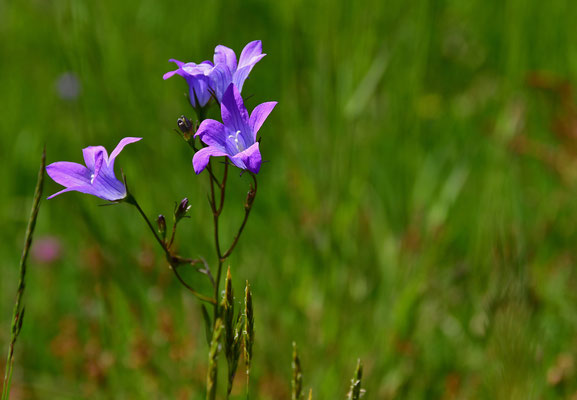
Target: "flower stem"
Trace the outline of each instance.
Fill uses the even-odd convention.
[[[134,205],[142,217],[145,221],[159,244],[166,253],[167,250],[164,241],[160,238],[156,230],[134,197],[130,194],[128,194],[125,200],[128,203]]]
[[[251,173],[254,182],[254,186],[249,193],[250,197],[245,205],[245,215],[243,220],[235,237],[234,238],[232,243],[228,250],[222,255],[221,260],[223,261],[231,255],[238,242],[241,235],[246,225],[249,216],[252,209],[253,202],[256,195],[258,186],[257,185],[257,180],[255,175]]]
[[[219,218],[222,211],[224,200],[225,187],[226,183],[227,169],[225,169],[222,184],[218,184],[218,182],[214,176],[210,160],[207,168],[210,173],[209,177],[210,183],[210,204],[213,215],[214,237],[215,246],[218,262],[218,266],[216,278],[214,282],[214,297],[217,301],[214,305],[214,323],[216,324],[219,314],[219,306],[218,302],[219,288],[222,270],[221,253],[219,235]],[[215,183],[220,187],[220,201],[218,209],[216,204]],[[214,333],[214,326],[213,331]]]
[[[39,171],[32,209],[29,219],[25,239],[25,243],[20,262],[20,272],[19,281],[15,304],[13,313],[11,331],[11,336],[6,364],[2,393],[2,400],[9,400],[11,381],[13,368],[15,344],[21,330],[24,314],[24,308],[22,301],[25,287],[26,265],[27,258],[32,242],[33,233],[35,227],[42,195],[45,166],[45,150],[43,150],[40,169]]]
[[[161,239],[148,218],[132,194],[128,194],[125,200],[128,203],[134,205],[147,224],[159,244],[165,253],[166,258],[172,270],[181,284],[187,288],[190,292],[200,300],[216,305],[217,301],[214,299],[204,295],[193,289],[190,285],[186,283],[180,275],[177,270],[180,264],[187,263],[193,265],[203,261],[197,260],[184,259],[172,253],[166,243]]]

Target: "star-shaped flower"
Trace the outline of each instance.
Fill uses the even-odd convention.
[[[202,122],[195,136],[200,138],[208,146],[198,151],[193,158],[194,171],[198,174],[204,170],[212,156],[227,156],[233,164],[239,168],[255,173],[259,172],[262,160],[259,148],[259,144],[256,140],[257,133],[264,122],[278,102],[268,102],[258,105],[249,116],[239,91],[234,84],[230,84],[223,95],[221,105],[222,123],[208,118]]]
[[[236,53],[233,50],[225,46],[219,45],[215,48],[214,59],[214,63],[210,61],[204,61],[198,64],[192,62],[186,63],[173,59],[168,60],[177,64],[178,69],[164,74],[163,79],[168,79],[176,74],[182,76],[186,81],[189,86],[189,95],[190,101],[193,107],[204,107],[208,102],[213,94],[220,103],[224,93],[228,86],[233,82],[241,92],[244,83],[255,64],[263,58],[266,54],[262,54],[262,42],[258,40],[249,43],[245,46],[237,63]]]
[[[106,149],[102,146],[92,146],[83,149],[83,154],[86,166],[77,163],[64,161],[52,163],[46,167],[47,174],[56,182],[66,188],[48,197],[50,199],[60,194],[70,191],[76,191],[93,195],[108,201],[118,201],[124,199],[127,195],[127,191],[124,183],[117,179],[114,172],[114,163],[115,159],[127,144],[133,143],[143,139],[134,137],[126,137],[120,141],[109,157]]]

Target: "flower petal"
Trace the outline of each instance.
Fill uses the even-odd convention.
[[[177,70],[171,71],[168,72],[163,75],[163,79],[165,80],[168,79],[174,75],[179,73],[180,71],[180,69],[184,63],[180,61],[174,59],[170,59],[169,62],[173,62],[177,64],[178,68]]]
[[[53,198],[61,194],[71,191],[77,191],[76,187],[70,187],[62,190],[47,197],[48,200]]]
[[[126,137],[122,139],[121,139],[117,146],[116,147],[112,152],[108,160],[108,164],[110,168],[113,168],[115,159],[118,155],[123,149],[126,145],[140,141],[143,138],[135,137]]]
[[[262,42],[258,39],[247,44],[243,49],[241,53],[238,65],[239,69],[246,66],[251,64],[253,65],[259,60],[253,61],[260,56],[265,56],[262,53]]]
[[[262,45],[261,41],[253,41],[246,45],[241,54],[237,69],[233,76],[233,82],[237,87],[239,91],[243,91],[242,90],[244,83],[255,64],[263,58],[267,54],[262,54]]]
[[[202,149],[195,153],[192,161],[194,170],[196,174],[200,174],[206,167],[209,161],[211,156],[227,156],[227,154],[219,149],[215,147],[210,146]]]
[[[98,159],[99,154],[102,154],[104,160],[108,163],[108,154],[106,150],[103,146],[90,146],[82,149],[84,159],[86,166],[92,173],[95,169],[96,160]]]
[[[227,88],[232,82],[232,72],[226,65],[221,63],[216,65],[209,73],[209,76],[211,80],[211,86],[214,90],[218,102],[221,102],[223,95]]]
[[[259,143],[257,142],[251,146],[247,149],[243,151],[232,157],[231,156],[231,161],[239,168],[248,170],[256,174],[259,172],[262,160],[259,148]]]
[[[173,76],[179,72],[178,68],[177,70],[171,71],[168,72],[163,75],[163,79],[166,80]]]
[[[91,175],[91,171],[84,166],[78,163],[62,161],[53,163],[47,166],[46,169],[47,174],[57,183],[66,187],[70,187],[86,185],[90,185]]]
[[[184,76],[189,86],[189,99],[192,106],[196,108],[197,104],[196,103],[198,99],[198,106],[203,107],[207,104],[213,94],[209,91],[210,87],[210,78],[202,74],[197,74],[195,75],[186,75]]]
[[[254,144],[254,135],[253,135],[249,125],[249,118],[248,113],[244,105],[243,100],[238,89],[232,83],[227,89],[223,96],[221,104],[221,114],[224,125],[233,132],[239,132],[247,146]]]
[[[253,110],[250,116],[249,125],[252,131],[254,136],[254,140],[256,141],[256,137],[257,133],[264,122],[270,113],[274,108],[277,104],[277,102],[267,102],[259,105]]]
[[[222,45],[218,45],[215,49],[214,58],[214,63],[217,64],[222,63],[226,65],[229,69],[231,73],[235,73],[237,66],[237,60],[235,52],[231,49],[227,47]]]
[[[210,146],[216,147],[223,151],[226,147],[227,131],[223,124],[215,120],[211,119],[205,119],[200,125],[194,137],[199,137],[206,144]]]
[[[175,59],[169,59],[169,62],[174,62],[172,63],[178,64],[176,65],[180,68],[186,63],[177,60]]]
[[[233,76],[233,82],[239,89],[239,91],[242,91],[243,85],[254,65],[257,62],[265,56],[265,54],[263,54],[256,59],[252,65],[244,66],[246,67],[238,68],[237,70]]]
[[[75,191],[79,192],[96,196],[105,200],[113,201],[116,200],[120,200],[120,198],[116,199],[116,198],[112,199],[105,197],[104,197],[97,192],[92,186],[88,185],[82,185],[84,186],[80,186],[70,187],[60,191],[48,197],[48,199],[50,199],[54,197],[63,193],[71,191]]]
[[[113,170],[108,169],[103,171],[97,176],[96,176],[90,188],[81,188],[85,190],[76,189],[85,193],[91,194],[106,200],[113,201],[120,200],[126,197],[127,192],[124,184],[115,177]]]

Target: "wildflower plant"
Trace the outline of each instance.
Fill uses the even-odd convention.
[[[261,171],[262,159],[258,133],[277,103],[273,101],[259,104],[249,114],[241,94],[244,83],[253,68],[264,56],[260,40],[246,44],[238,60],[233,50],[222,45],[216,46],[213,61],[204,61],[198,64],[169,60],[177,64],[178,69],[165,73],[164,80],[178,74],[188,83],[190,103],[198,119],[181,116],[177,121],[178,131],[184,142],[193,150],[192,165],[196,175],[203,174],[209,182],[209,204],[212,215],[215,260],[211,265],[203,258],[190,258],[178,254],[174,246],[178,224],[186,217],[191,205],[186,197],[175,207],[170,228],[165,215],[158,215],[155,225],[141,207],[128,186],[126,178],[118,179],[115,170],[115,160],[126,145],[140,141],[138,137],[123,137],[110,155],[102,145],[83,148],[84,165],[73,162],[55,162],[46,167],[47,174],[64,189],[50,196],[49,200],[66,192],[75,191],[95,196],[114,204],[125,203],[134,207],[143,219],[163,253],[170,268],[183,286],[199,299],[205,323],[209,355],[206,382],[206,399],[211,400],[217,397],[219,356],[227,362],[226,399],[230,396],[240,359],[242,354],[247,378],[247,398],[255,332],[252,294],[247,280],[244,295],[244,307],[235,307],[230,265],[226,274],[223,294],[220,290],[224,265],[235,249],[245,228],[255,201],[258,185],[257,174]],[[244,214],[233,237],[226,242],[221,239],[220,220],[224,206],[229,175],[237,176],[246,175],[250,177],[246,198],[243,205]],[[184,278],[180,270],[190,266],[209,281],[212,288],[211,293],[202,292]],[[296,347],[294,353],[293,398],[301,398],[302,378]],[[220,107],[221,121],[204,118],[209,107]],[[223,163],[223,168],[215,168],[217,163]]]

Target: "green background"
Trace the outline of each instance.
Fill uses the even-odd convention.
[[[193,175],[190,150],[172,130],[179,115],[194,115],[184,96],[186,85],[178,76],[163,82],[162,74],[174,68],[168,58],[198,62],[210,58],[217,43],[240,51],[250,40],[261,39],[266,57],[255,66],[243,90],[249,110],[263,101],[280,102],[260,131],[264,163],[259,176],[259,193],[245,233],[230,262],[236,294],[241,294],[248,278],[255,298],[256,340],[251,392],[258,399],[289,399],[292,340],[300,347],[305,386],[316,399],[344,398],[358,357],[364,362],[366,399],[514,399],[569,398],[577,393],[577,290],[575,247],[577,240],[577,110],[570,90],[577,77],[576,3],[572,1],[297,1],[175,1],[1,0],[0,11],[0,348],[7,348],[19,257],[42,147],[46,143],[48,163],[63,160],[81,162],[82,147],[104,144],[110,151],[123,136],[139,136],[145,139],[127,147],[118,159],[138,200],[149,215],[170,214],[175,202],[186,196],[194,205],[177,238],[182,254],[214,261],[207,177]],[[100,199],[71,192],[42,204],[35,239],[54,237],[61,242],[62,256],[52,264],[30,258],[24,327],[17,345],[13,399],[203,399],[207,350],[198,303],[176,281],[138,214],[128,206],[100,207]],[[221,240],[228,243],[241,217],[249,176],[231,175]],[[61,99],[55,84],[64,73],[73,73],[82,85],[78,99]],[[244,375],[239,374],[234,396],[244,398]],[[186,277],[202,290],[209,290],[198,274]],[[48,179],[45,195],[60,189]]]

